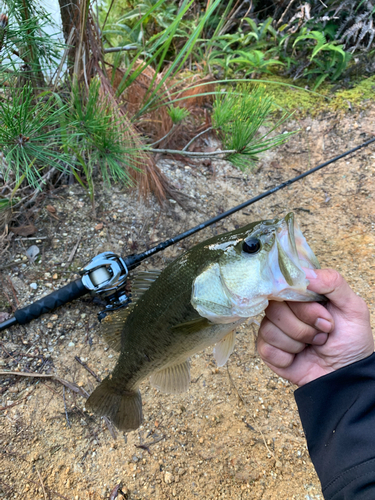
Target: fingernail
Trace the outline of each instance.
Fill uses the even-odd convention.
[[[303,268],[303,270],[305,274],[307,279],[312,279],[317,278],[317,275],[313,269],[307,268]]]
[[[319,346],[324,345],[327,340],[328,336],[327,333],[319,333],[313,338],[312,343],[312,345],[317,345]]]
[[[323,332],[328,333],[331,331],[332,327],[332,323],[327,320],[320,318],[318,318],[315,323],[315,328],[320,331]]]

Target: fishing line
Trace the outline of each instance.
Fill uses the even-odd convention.
[[[187,237],[192,235],[205,228],[268,196],[357,151],[362,148],[366,147],[375,141],[375,137],[295,177],[284,182],[273,188],[258,195],[253,198],[186,231],[142,253],[128,256],[123,258],[110,252],[100,254],[93,258],[80,272],[82,277],[72,282],[24,308],[16,310],[13,317],[0,324],[0,331],[16,324],[25,324],[47,312],[52,312],[55,308],[72,301],[88,293],[96,294],[105,299],[107,303],[106,309],[98,315],[100,320],[110,311],[126,306],[130,302],[125,290],[128,272],[138,266],[142,261]]]

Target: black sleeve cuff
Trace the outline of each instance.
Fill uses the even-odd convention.
[[[310,455],[321,482],[325,499],[333,500],[375,500],[375,354],[313,381],[295,391],[295,396],[306,437]]]

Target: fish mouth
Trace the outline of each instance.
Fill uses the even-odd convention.
[[[307,289],[309,282],[302,268],[315,269],[320,268],[319,262],[307,242],[295,218],[293,213],[288,213],[284,218],[276,222],[275,227],[275,242],[270,253],[270,259],[274,283],[272,293],[267,297],[270,300],[313,301],[322,301],[326,299],[322,296]]]

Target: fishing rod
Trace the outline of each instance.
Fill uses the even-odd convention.
[[[123,258],[111,252],[104,252],[93,258],[80,272],[81,278],[74,281],[29,305],[14,312],[14,316],[0,324],[0,332],[16,324],[26,324],[46,313],[51,312],[58,307],[68,303],[86,294],[98,295],[107,302],[105,309],[98,314],[99,321],[103,319],[109,312],[128,305],[130,299],[126,293],[125,288],[129,271],[137,267],[144,260],[209,226],[258,201],[345,157],[375,142],[375,137],[293,178],[288,180],[269,190],[262,193],[257,196],[190,229],[174,237],[169,239],[146,251],[139,254],[133,254]]]

